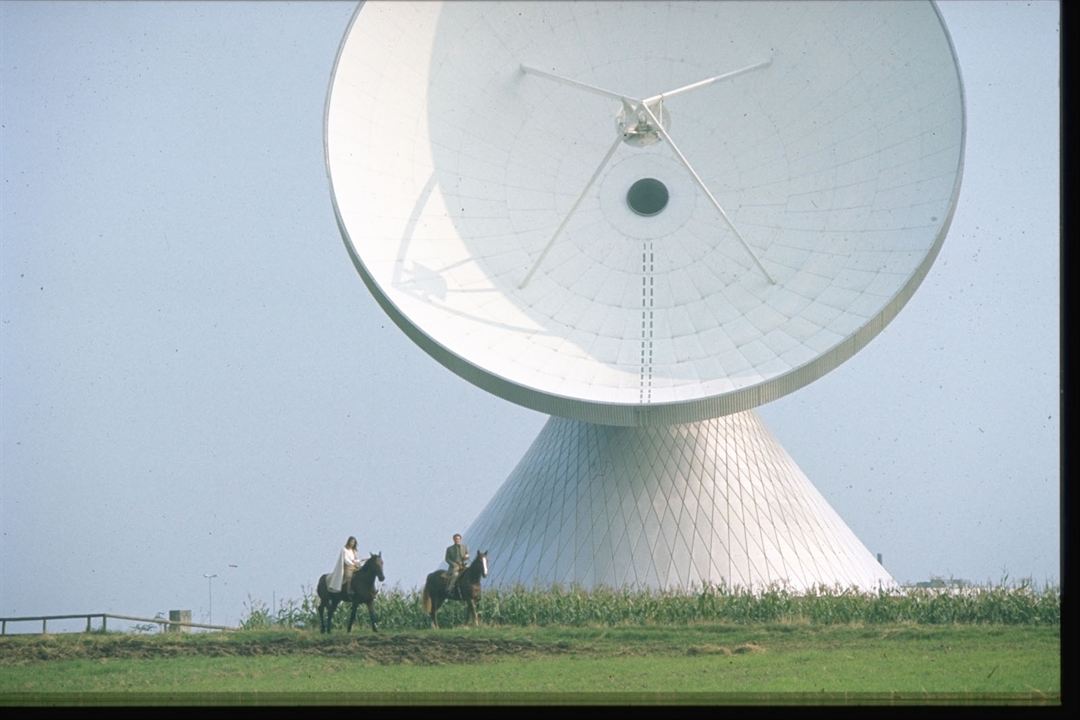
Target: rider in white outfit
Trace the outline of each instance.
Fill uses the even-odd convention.
[[[357,551],[357,541],[355,537],[350,536],[340,552],[335,566],[328,579],[328,589],[332,592],[341,592],[343,588],[347,588],[352,575],[359,566],[359,559]]]

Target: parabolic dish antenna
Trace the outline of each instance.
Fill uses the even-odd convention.
[[[936,7],[930,2],[423,2],[365,3],[357,8],[339,51],[326,110],[326,156],[338,222],[355,266],[384,311],[422,348],[449,369],[492,393],[532,409],[599,426],[634,426],[650,437],[662,437],[674,424],[701,423],[694,437],[716,437],[718,421],[794,391],[838,366],[881,331],[913,294],[937,256],[956,205],[962,169],[964,126],[962,87],[953,48]],[[664,465],[664,452],[685,452],[654,438],[664,450],[646,462]],[[732,424],[757,435],[756,422]],[[536,493],[569,492],[560,484]],[[577,436],[560,423],[560,438]]]

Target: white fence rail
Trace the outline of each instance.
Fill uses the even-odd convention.
[[[93,631],[92,620],[99,617],[101,622],[99,630],[105,632],[108,618],[145,623],[153,623],[164,626],[160,629],[167,631],[177,631],[185,627],[215,630],[233,630],[238,629],[233,627],[186,622],[157,618],[145,618],[107,613],[79,613],[81,614],[38,616],[0,617],[0,635],[6,635],[8,622],[41,622],[41,634],[47,634],[47,623],[51,620],[57,620],[86,619],[86,632]]]

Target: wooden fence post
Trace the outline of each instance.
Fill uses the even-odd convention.
[[[169,620],[175,623],[191,623],[191,610],[169,610]],[[190,632],[191,628],[183,625],[174,625],[170,623],[167,627],[167,631],[172,632]]]

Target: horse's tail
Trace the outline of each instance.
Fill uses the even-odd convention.
[[[425,613],[430,614],[432,610],[432,600],[429,588],[429,583],[426,582],[422,593],[422,606]]]

